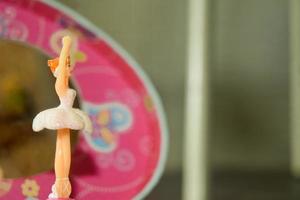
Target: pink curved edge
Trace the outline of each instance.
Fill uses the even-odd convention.
[[[49,200],[74,200],[76,199],[66,198],[56,198],[52,199],[46,199]]]

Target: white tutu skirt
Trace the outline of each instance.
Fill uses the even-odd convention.
[[[52,130],[55,130],[67,128],[74,130],[82,130],[88,133],[92,133],[92,126],[91,122],[89,118],[85,113],[78,109],[72,108],[66,108],[62,106],[59,106],[59,107],[48,109],[39,113],[33,120],[33,122],[32,126],[33,130],[37,132],[43,130],[44,128]]]

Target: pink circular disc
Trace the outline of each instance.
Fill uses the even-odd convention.
[[[78,143],[73,153],[71,178],[73,189],[72,198],[93,200],[104,199],[118,200],[141,199],[154,187],[162,173],[166,157],[167,141],[167,131],[163,111],[158,97],[152,85],[136,62],[121,48],[104,33],[77,14],[54,1],[17,0],[1,0],[0,5],[0,38],[22,42],[39,49],[51,57],[57,56],[60,50],[61,37],[67,34],[72,36],[75,44],[72,50],[76,67],[73,73],[73,82],[77,90],[82,109],[87,112],[93,123],[94,131],[92,135],[80,134]],[[0,199],[47,199],[54,181],[54,173],[50,171],[30,177],[17,179],[4,180],[0,181],[1,189]]]

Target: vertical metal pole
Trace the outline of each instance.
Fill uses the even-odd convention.
[[[290,86],[291,88],[290,93],[290,97],[291,105],[290,103],[291,125],[291,169],[294,176],[300,177],[300,0],[290,0],[290,60]]]
[[[206,153],[207,133],[207,114],[206,107],[207,109],[206,101],[207,96],[206,81],[206,36],[207,0],[189,0],[189,21],[188,28],[187,71],[186,101],[185,126],[184,139],[185,137],[184,150],[183,197],[184,200],[207,200],[207,158]]]

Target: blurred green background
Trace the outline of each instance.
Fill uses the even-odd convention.
[[[229,200],[267,200],[285,200],[287,196],[299,198],[298,193],[293,190],[299,187],[292,184],[290,173],[289,85],[289,0],[209,0],[209,17],[208,51],[209,57],[209,114],[209,158],[211,175],[210,182],[210,193],[211,199]],[[111,36],[119,43],[136,59],[151,78],[162,98],[167,114],[170,131],[170,146],[166,171],[161,182],[148,199],[182,199],[181,189],[182,183],[182,149],[184,134],[184,108],[187,61],[187,47],[188,1],[182,0],[153,0],[149,1],[139,0],[114,1],[110,0],[92,0],[86,1],[62,0],[61,2],[75,10],[87,18]]]
[[[290,0],[207,0],[209,4],[209,26],[208,45],[209,65],[208,69],[209,91],[209,133],[209,160],[211,176],[209,180],[211,199],[216,200],[276,200],[299,199],[299,183],[292,181],[289,171],[290,167],[289,68],[290,63],[289,30]],[[69,7],[85,17],[109,35],[118,43],[123,46],[142,67],[155,85],[162,99],[165,109],[170,130],[170,146],[166,169],[161,182],[146,199],[181,199],[183,143],[184,137],[184,112],[187,63],[188,11],[188,0],[88,0],[84,1],[74,0],[59,0],[59,2]],[[46,57],[42,59],[35,58],[37,63],[45,63]]]
[[[143,68],[150,77],[155,86],[162,97],[163,103],[168,114],[168,118],[170,129],[170,137],[171,143],[169,157],[167,165],[168,170],[175,171],[181,169],[182,146],[184,93],[186,63],[185,59],[186,47],[186,37],[187,1],[159,0],[143,1],[137,0],[116,1],[108,0],[93,0],[83,1],[65,0],[60,2],[72,8],[92,22],[113,38],[117,42],[127,50],[132,56]]]
[[[289,1],[283,0],[210,0],[209,5],[210,30],[209,35],[211,65],[209,67],[210,76],[211,110],[211,130],[209,134],[211,138],[211,157],[213,166],[218,169],[282,169],[287,170],[289,165],[288,95],[288,59],[289,55],[288,42],[288,9]],[[180,171],[182,154],[184,92],[186,72],[187,9],[188,1],[182,0],[153,0],[149,1],[139,0],[114,1],[110,0],[91,0],[87,1],[69,0],[60,1],[75,10],[87,18],[111,36],[127,50],[141,65],[150,77],[161,95],[167,113],[170,130],[170,151],[167,166],[167,171]]]

